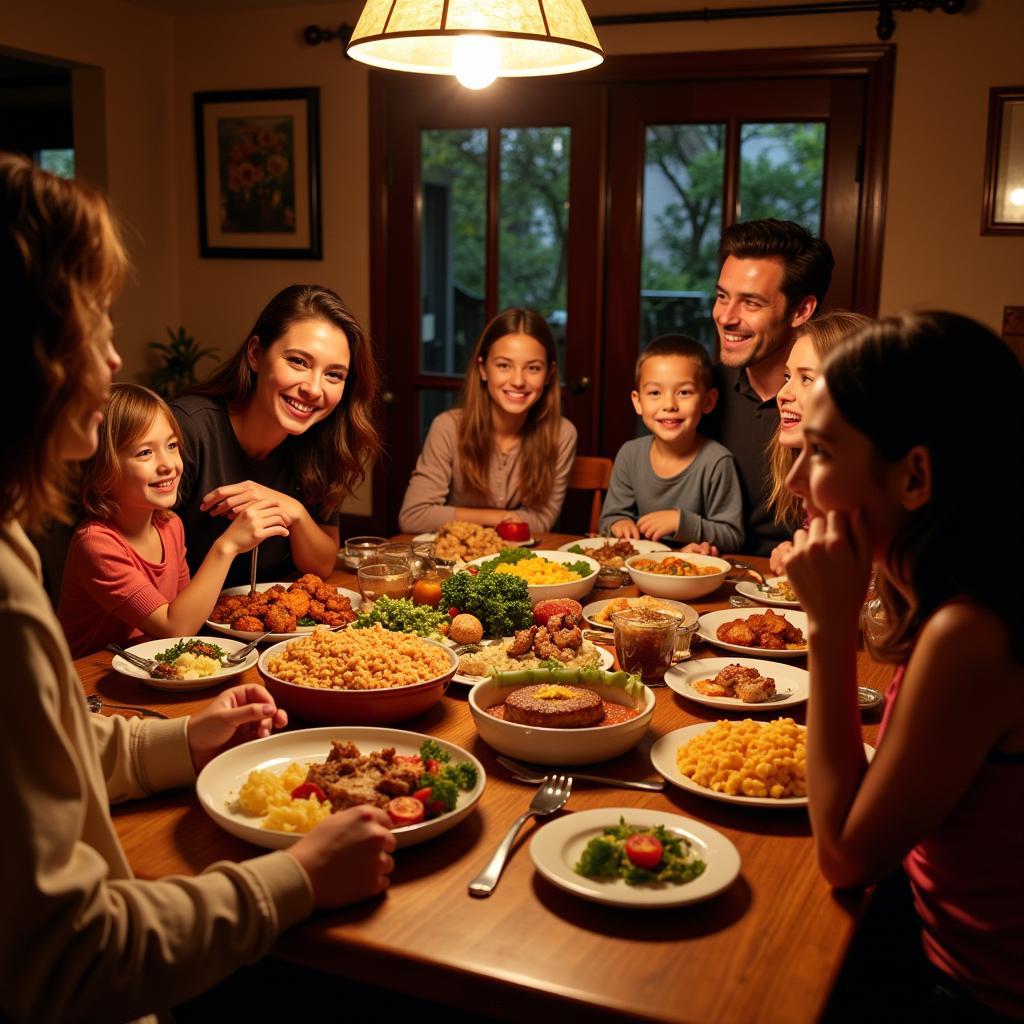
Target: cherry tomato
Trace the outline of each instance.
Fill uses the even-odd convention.
[[[389,801],[387,808],[388,813],[394,825],[400,827],[415,824],[424,820],[425,814],[424,804],[420,800],[413,797],[396,797]]]
[[[427,786],[418,790],[413,794],[413,798],[416,799],[425,805],[432,797],[432,791],[431,787]]]
[[[625,842],[625,852],[630,861],[637,867],[650,870],[656,868],[662,859],[663,849],[662,842],[650,834],[638,833],[630,836]]]
[[[425,767],[427,774],[436,775],[439,769],[439,763],[436,759],[428,758],[425,763]]]
[[[396,754],[394,758],[394,762],[401,763],[416,764],[422,761],[421,757],[417,754],[407,755]]]
[[[460,614],[459,608],[453,606],[449,608],[449,617],[453,618]]]
[[[302,783],[290,792],[291,799],[305,799],[311,796],[315,796],[319,802],[326,802],[326,795],[319,785],[312,783]]]
[[[466,571],[473,575],[477,575],[480,571],[478,566],[471,565],[466,567]]]

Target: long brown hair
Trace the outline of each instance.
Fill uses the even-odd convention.
[[[96,378],[96,352],[108,342],[102,334],[107,310],[122,283],[128,261],[117,228],[102,194],[82,182],[66,180],[34,167],[26,158],[0,153],[0,306],[5,350],[18,369],[16,383],[8,387],[0,407],[0,432],[6,441],[0,448],[0,521],[16,517],[28,528],[38,528],[50,520],[68,522],[67,501],[72,468],[61,456],[61,429],[81,404],[99,398],[103,385]]]
[[[295,438],[298,448],[297,469],[302,500],[329,515],[336,511],[345,497],[362,483],[368,466],[379,456],[381,445],[373,417],[379,386],[379,374],[367,335],[344,301],[331,289],[316,285],[291,285],[274,296],[261,312],[239,349],[204,382],[183,392],[226,402],[232,411],[240,411],[251,401],[256,389],[256,375],[247,358],[248,339],[256,338],[262,351],[266,351],[296,323],[306,321],[324,321],[344,332],[350,347],[350,367],[341,401],[331,414]]]
[[[991,513],[992,521],[1012,525],[1024,504],[1024,485],[1013,455],[1024,432],[1024,409],[1019,398],[1024,388],[1024,370],[1008,346],[981,324],[954,313],[930,312],[887,319],[864,329],[830,355],[821,369],[830,396],[843,419],[871,442],[879,474],[918,445],[928,450],[931,488],[929,501],[909,514],[892,538],[886,558],[888,572],[904,584],[900,590],[880,573],[877,586],[889,623],[873,650],[878,658],[893,662],[905,662],[924,623],[944,603],[964,596],[986,607],[1004,622],[1017,659],[1024,662],[1024,600],[1019,582],[990,554],[967,551],[964,546]],[[970,408],[970,423],[954,411],[968,374],[984,379]]]
[[[779,440],[781,425],[769,442],[766,450],[771,474],[771,489],[768,499],[768,508],[772,511],[776,524],[795,528],[801,522],[802,510],[800,499],[787,488],[785,481],[798,454],[797,450],[783,446]],[[871,318],[857,313],[841,310],[833,310],[803,324],[797,332],[797,338],[809,337],[820,364],[847,337],[872,323]]]
[[[180,446],[182,442],[181,431],[173,412],[162,398],[150,389],[131,383],[114,383],[110,389],[110,396],[99,432],[99,441],[96,453],[83,464],[80,486],[82,511],[87,515],[104,520],[113,520],[118,514],[119,508],[112,492],[120,473],[120,458],[141,439],[158,413],[163,413]],[[161,520],[169,520],[174,513],[162,509],[154,511],[154,517]]]
[[[536,311],[523,308],[510,308],[499,313],[484,328],[469,359],[459,402],[462,412],[458,441],[458,454],[463,478],[467,489],[483,501],[489,501],[488,477],[494,442],[490,398],[485,381],[481,379],[478,368],[495,342],[509,334],[524,334],[539,342],[545,350],[548,369],[548,376],[543,393],[529,410],[522,433],[519,476],[522,505],[539,505],[548,497],[553,486],[560,425],[560,394],[555,340],[547,323]]]

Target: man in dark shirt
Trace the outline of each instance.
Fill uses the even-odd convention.
[[[721,265],[713,314],[720,342],[720,362],[716,367],[718,405],[708,424],[708,433],[731,451],[736,458],[744,502],[745,552],[768,556],[775,545],[789,537],[795,524],[776,524],[766,502],[771,489],[766,449],[780,422],[775,397],[783,385],[786,361],[799,329],[818,309],[830,284],[834,261],[829,245],[794,223],[770,219],[734,224],[724,231],[719,249]]]

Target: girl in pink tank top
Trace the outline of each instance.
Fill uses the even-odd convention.
[[[869,886],[903,860],[923,925],[924,950],[931,964],[966,994],[974,1013],[1024,1019],[1024,655],[1024,605],[1020,589],[990,551],[977,545],[982,504],[998,518],[1017,517],[1024,506],[1020,473],[1008,464],[1024,436],[1021,398],[1024,373],[1009,349],[983,326],[954,314],[932,313],[890,319],[865,328],[827,359],[805,405],[803,447],[787,481],[809,514],[808,528],[797,532],[786,569],[809,618],[808,782],[811,820],[822,872],[835,887]],[[901,666],[894,678],[876,757],[868,765],[861,746],[855,667],[859,614],[873,565],[889,625],[873,653]]]

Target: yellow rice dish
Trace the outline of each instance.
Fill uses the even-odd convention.
[[[523,559],[513,564],[506,563],[500,564],[494,572],[511,575],[522,579],[529,585],[548,585],[575,581],[582,578],[579,573],[570,570],[558,563],[534,556],[529,558]]]

